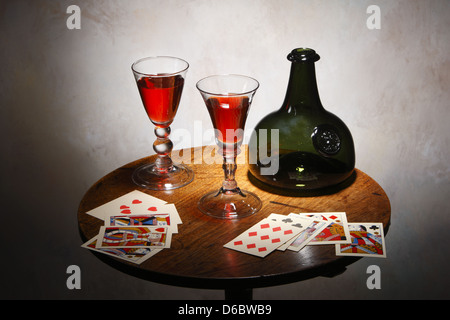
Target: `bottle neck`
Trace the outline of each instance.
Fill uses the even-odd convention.
[[[315,68],[314,62],[292,62],[289,81],[285,99],[282,109],[286,109],[289,112],[293,112],[300,109],[323,109],[320,99],[317,86]]]

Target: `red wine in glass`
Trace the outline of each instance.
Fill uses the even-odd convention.
[[[156,125],[163,126],[167,126],[171,124],[176,114],[182,93],[184,84],[184,79],[179,75],[174,76],[154,78],[152,77],[143,77],[138,80],[137,85],[146,111],[151,121]]]
[[[209,112],[214,128],[218,130],[220,134],[217,133],[217,138],[221,143],[228,144],[240,144],[242,141],[244,128],[249,108],[249,98],[246,96],[222,96],[218,97],[212,97],[207,99],[205,103]]]

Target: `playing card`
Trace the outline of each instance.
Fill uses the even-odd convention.
[[[102,205],[94,209],[87,212],[89,214],[99,219],[104,220],[111,216],[123,214],[142,214],[155,213],[158,211],[158,207],[167,203],[162,200],[137,190],[128,193]]]
[[[309,218],[291,215],[285,215],[273,213],[269,215],[268,219],[285,223],[285,224],[289,225],[293,228],[295,228],[296,232],[299,236],[307,230],[309,226],[313,224],[315,221]],[[292,238],[284,243],[284,244],[277,248],[277,250],[284,251],[295,241],[297,237],[292,237]]]
[[[143,248],[96,248],[97,238],[98,240],[98,235],[83,244],[82,247],[108,255],[119,258],[123,260],[137,264],[140,264],[149,258],[161,251],[163,249]]]
[[[170,232],[174,233],[178,233],[177,225],[172,223],[169,214],[147,214],[145,215],[124,215],[112,216],[105,221],[105,225],[110,226],[134,226],[138,225],[147,226],[164,226],[168,228]]]
[[[82,247],[109,255],[114,256],[127,261],[139,264],[160,251],[165,248],[170,248],[171,240],[173,234],[178,232],[178,226],[182,221],[174,204],[169,204],[162,200],[137,190],[134,190],[87,212],[89,214],[99,219],[104,220],[104,226],[100,227],[99,234],[87,242],[82,245]]]
[[[181,224],[182,224],[182,221],[177,210],[175,205],[173,204],[166,204],[162,205],[157,205],[156,207],[156,211],[153,213],[164,214],[166,213],[170,215],[170,220],[172,225]]]
[[[306,229],[301,232],[297,237],[290,242],[288,249],[296,252],[300,251],[303,247],[307,245],[309,241],[316,237],[326,226],[328,226],[329,222],[322,219],[314,219],[310,217],[305,217],[305,219],[309,219],[311,222]],[[298,217],[299,215],[294,213],[290,213],[289,216]]]
[[[253,226],[231,241],[224,245],[224,247],[260,257],[264,257],[266,256],[287,241],[294,237],[298,232],[291,226],[283,222],[271,220],[266,218]]]
[[[300,213],[299,215],[303,217],[309,217],[315,219],[319,219],[328,222],[328,225],[310,241],[307,245],[315,245],[343,243],[350,243],[350,235],[346,216],[346,212],[328,212],[326,213]]]
[[[125,215],[111,216],[108,221],[110,226],[131,226],[135,225],[156,226],[170,226],[170,218],[169,214],[150,214],[148,215]]]
[[[386,253],[383,228],[383,223],[348,223],[349,227],[351,239],[351,244],[336,244],[336,255],[341,256],[352,256],[373,257],[386,258]]]
[[[171,233],[167,231],[166,227],[131,226],[130,226],[101,226],[98,240],[96,244],[96,248],[119,248],[123,247],[130,248],[157,248],[161,249],[170,247],[171,237]]]

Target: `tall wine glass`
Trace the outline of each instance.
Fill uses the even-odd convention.
[[[202,79],[197,83],[197,87],[200,92],[208,110],[215,130],[215,139],[223,158],[224,180],[220,189],[208,193],[199,200],[198,207],[203,213],[217,218],[230,219],[240,218],[254,214],[261,208],[261,201],[258,196],[251,192],[239,188],[235,179],[236,166],[236,157],[239,153],[243,138],[244,127],[249,109],[254,95],[259,85],[258,81],[250,77],[239,75],[215,75]]]
[[[157,57],[149,57],[141,59],[132,64],[132,71],[136,80],[140,95],[147,114],[151,121],[155,126],[154,132],[157,138],[153,144],[153,149],[157,153],[157,157],[155,161],[144,165],[136,169],[132,177],[133,181],[138,185],[145,188],[155,190],[168,190],[178,188],[190,183],[193,179],[194,174],[189,168],[183,165],[173,163],[170,154],[173,147],[173,142],[169,139],[170,131],[170,126],[174,119],[178,108],[184,85],[185,78],[189,65],[186,61],[175,57],[159,56]]]

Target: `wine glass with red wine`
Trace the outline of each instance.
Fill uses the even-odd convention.
[[[239,188],[235,179],[236,166],[236,158],[240,151],[240,147],[242,143],[245,124],[251,103],[254,95],[259,86],[258,80],[242,75],[215,75],[204,78],[197,83],[197,87],[205,103],[211,118],[215,131],[215,140],[218,147],[218,151],[223,157],[224,180],[220,189],[208,193],[199,200],[198,207],[203,213],[217,218],[228,219],[242,218],[253,214],[260,210],[262,203],[256,194]]]
[[[141,59],[132,64],[132,71],[134,75],[144,107],[149,118],[155,126],[154,132],[157,138],[153,144],[153,149],[158,154],[154,162],[145,164],[135,170],[132,177],[133,181],[138,185],[145,188],[153,190],[169,190],[185,186],[193,180],[194,175],[191,169],[181,164],[174,164],[170,156],[173,146],[173,142],[169,139],[170,131],[170,126],[173,121],[177,111],[183,90],[186,75],[189,65],[186,61],[175,57],[159,56],[157,57],[149,57]]]

